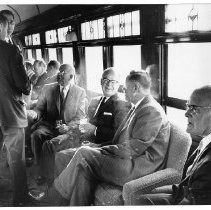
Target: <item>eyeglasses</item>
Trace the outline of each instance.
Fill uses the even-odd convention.
[[[186,110],[189,110],[193,112],[193,113],[197,113],[198,112],[200,108],[209,109],[211,108],[211,106],[206,106],[192,105],[188,103],[186,103]]]
[[[111,83],[110,84],[114,85],[118,83],[118,81],[114,80],[110,80],[106,78],[104,78],[103,81],[103,83],[107,84]]]

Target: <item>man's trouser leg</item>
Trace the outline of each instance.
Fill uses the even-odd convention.
[[[14,128],[2,126],[2,128],[3,138],[7,153],[7,157],[9,166],[11,172],[13,187],[13,202],[16,203],[24,201],[27,191],[27,180],[25,164],[25,141],[24,128]]]
[[[94,197],[94,191],[97,184],[101,168],[101,155],[100,150],[91,148],[81,147],[75,154],[65,169],[54,182],[54,185],[56,189],[61,195],[64,199],[70,200],[70,206],[86,206],[92,204]]]

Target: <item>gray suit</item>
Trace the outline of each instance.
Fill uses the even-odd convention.
[[[98,182],[106,182],[122,186],[129,181],[148,174],[163,168],[164,163],[169,141],[170,125],[162,108],[151,96],[146,96],[136,108],[128,113],[128,115],[118,129],[113,139],[113,145],[110,145],[99,148],[92,148],[84,146],[79,148],[74,155],[71,161],[65,169],[54,182],[54,184],[58,192],[65,198],[70,200],[70,205],[89,205],[93,202],[94,191]]]
[[[56,120],[62,120],[64,124],[68,125],[70,122],[77,121],[84,117],[86,113],[85,110],[86,94],[84,89],[79,87],[80,86],[74,85],[70,86],[70,87],[65,100],[61,107],[60,100],[60,88],[57,82],[51,84],[45,85],[40,96],[39,97],[38,102],[35,108],[35,110],[38,114],[40,121],[37,123],[35,131],[31,135],[32,149],[35,156],[35,160],[38,162],[39,160],[43,142],[50,139],[55,137],[55,136],[59,135],[58,131],[56,128]]]
[[[16,46],[0,41],[0,124],[3,137],[4,144],[6,148],[7,152],[8,161],[12,177],[13,183],[13,200],[14,204],[23,201],[27,188],[25,165],[25,138],[24,127],[27,127],[26,109],[22,94],[28,95],[30,91],[30,84],[24,68],[22,56],[20,55],[19,51]]]

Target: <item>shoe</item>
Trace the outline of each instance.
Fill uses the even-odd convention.
[[[35,206],[36,202],[35,203],[33,198],[32,200],[32,197],[28,195],[26,197],[18,201],[14,201],[13,204],[14,207],[31,207]]]
[[[42,192],[42,193],[36,195],[31,192],[29,192],[29,195],[34,202],[32,203],[37,203],[34,205],[39,206],[67,206],[68,202],[68,200],[64,199],[56,189],[53,185],[52,187],[48,188],[46,192]]]

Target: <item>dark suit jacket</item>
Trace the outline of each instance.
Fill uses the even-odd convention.
[[[98,144],[108,142],[112,140],[115,133],[117,129],[128,112],[131,106],[130,104],[122,99],[121,98],[119,94],[115,94],[108,99],[103,106],[101,110],[96,111],[100,102],[102,97],[98,97],[93,99],[90,103],[89,107],[88,108],[88,112],[89,122],[97,127],[96,132],[95,144],[96,143]]]
[[[29,95],[31,87],[23,64],[23,59],[18,49],[15,45],[12,45],[0,40],[0,124],[11,127],[27,127],[26,111],[24,101],[22,95],[23,94]]]
[[[189,175],[190,176],[186,176],[187,168],[191,165],[192,165],[197,154],[197,150],[193,153],[187,161],[184,168],[183,180],[182,181],[178,186],[174,185],[173,188],[173,194],[175,197],[175,203],[178,204],[184,197],[188,198],[191,202],[193,204],[211,204],[211,142],[204,150],[197,159]]]
[[[52,83],[44,86],[40,96],[39,95],[37,106],[36,104],[35,110],[38,114],[40,120],[41,117],[42,119],[41,123],[47,124],[47,125],[55,127],[56,120],[61,119],[61,111],[65,112],[64,113],[64,120],[67,125],[72,121],[76,121],[81,119],[79,118],[85,117],[86,113],[85,110],[86,94],[84,89],[76,85],[71,85],[66,97],[63,107],[63,109],[61,109],[60,104],[60,88],[58,84],[59,83]]]

